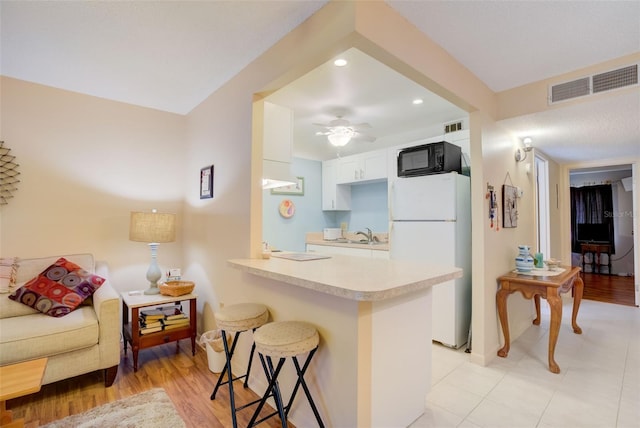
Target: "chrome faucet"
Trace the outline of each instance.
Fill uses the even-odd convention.
[[[367,243],[370,243],[374,241],[374,239],[372,231],[370,228],[364,228],[368,231],[366,232],[360,231],[356,232],[356,235],[363,235],[366,239]]]

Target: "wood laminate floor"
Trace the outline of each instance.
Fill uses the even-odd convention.
[[[7,408],[14,412],[14,419],[25,418],[25,428],[34,428],[70,415],[84,412],[98,406],[154,388],[160,387],[165,390],[188,427],[232,427],[229,405],[229,392],[226,386],[220,388],[215,400],[209,400],[218,376],[209,371],[206,351],[198,347],[195,357],[191,357],[191,347],[189,341],[183,340],[178,348],[172,343],[139,351],[138,372],[133,372],[131,352],[126,358],[121,358],[118,374],[113,386],[105,389],[101,371],[42,386],[41,392],[7,401]],[[249,388],[244,389],[239,380],[234,385],[236,393],[236,404],[241,405],[258,398]],[[246,426],[251,418],[254,406],[238,412],[238,426]],[[263,423],[260,427],[281,427],[280,419],[276,416]],[[267,414],[273,410],[269,406],[262,414]],[[251,369],[261,370],[259,364]]]
[[[584,289],[583,299],[585,299],[631,306],[635,306],[634,277],[627,276],[607,275],[592,273],[583,273]]]

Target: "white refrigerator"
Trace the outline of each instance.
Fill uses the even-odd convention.
[[[463,269],[463,277],[456,280],[434,286],[432,292],[432,340],[457,349],[467,342],[471,317],[471,234],[470,179],[454,172],[424,176],[396,178],[390,185],[389,193],[390,205],[390,255],[392,259],[420,261],[429,264],[455,266]]]

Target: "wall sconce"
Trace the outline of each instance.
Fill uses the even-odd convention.
[[[517,162],[521,162],[525,160],[527,156],[528,151],[529,152],[533,149],[532,144],[532,139],[529,137],[525,137],[523,140],[523,148],[517,148],[515,154],[515,159]]]

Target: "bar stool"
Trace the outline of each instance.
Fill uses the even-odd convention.
[[[237,424],[236,412],[260,401],[256,400],[243,406],[236,408],[233,386],[233,382],[237,380],[244,379],[244,387],[248,387],[248,381],[253,357],[256,347],[255,341],[252,345],[247,369],[245,374],[234,378],[231,369],[231,362],[238,340],[240,333],[250,330],[254,331],[268,321],[269,313],[265,305],[253,303],[243,303],[226,306],[214,314],[218,328],[221,329],[222,338],[226,359],[225,367],[219,377],[215,387],[211,395],[213,401],[220,386],[227,384],[229,385],[230,404],[233,427],[236,428]],[[230,349],[227,340],[227,333],[235,333]],[[223,381],[225,373],[227,374],[227,380]]]
[[[309,323],[296,321],[281,321],[263,325],[254,332],[254,341],[269,384],[248,426],[252,427],[275,415],[279,415],[282,422],[282,427],[287,428],[287,417],[299,388],[301,385],[313,411],[319,426],[323,428],[324,425],[305,381],[304,375],[318,347],[319,341],[319,336],[315,327]],[[284,407],[280,389],[277,379],[287,357],[291,357],[297,372],[297,380],[288,403]],[[270,396],[274,398],[277,411],[257,421],[256,420],[266,401]],[[297,357],[305,353],[309,353],[306,360],[301,368]],[[277,365],[274,370],[272,358],[279,358]]]

